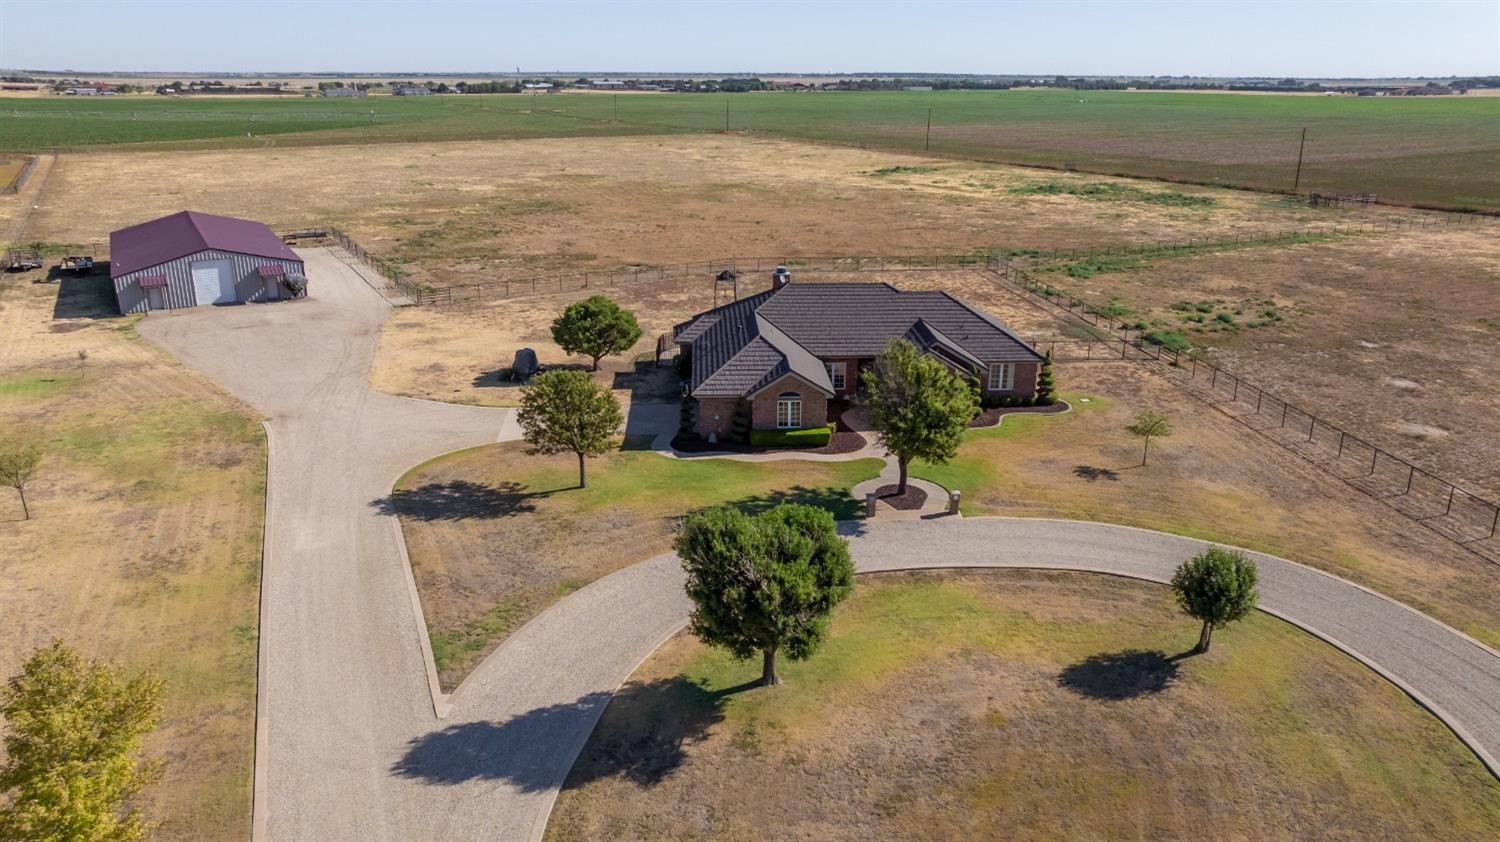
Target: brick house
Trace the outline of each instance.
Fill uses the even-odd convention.
[[[674,327],[674,341],[692,362],[687,392],[697,401],[695,432],[704,437],[722,437],[730,431],[737,402],[749,401],[751,426],[756,429],[798,429],[829,424],[829,403],[858,397],[861,369],[868,367],[891,339],[905,339],[957,372],[976,378],[984,396],[1034,395],[1042,357],[995,318],[944,292],[902,291],[888,284],[793,284],[786,281],[766,291],[705,312]]]

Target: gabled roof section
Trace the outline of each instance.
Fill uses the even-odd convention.
[[[701,313],[686,321],[675,325],[673,329],[674,341],[680,343],[691,343],[725,316],[737,313],[742,314],[747,307],[753,311],[773,293],[769,290],[761,293],[743,298]]]
[[[693,369],[688,388],[695,397],[749,397],[787,374],[794,374],[830,395],[834,393],[823,360],[876,357],[892,339],[906,339],[956,369],[982,369],[995,362],[1037,362],[1043,358],[995,318],[943,292],[905,292],[886,284],[793,284],[713,309],[674,327],[675,341],[691,346]]]
[[[933,327],[924,320],[919,319],[906,334],[904,338],[916,345],[919,349],[936,357],[952,368],[971,370],[984,370],[987,364],[974,356]]]
[[[254,221],[189,211],[181,212],[112,232],[110,238],[111,276],[118,277],[209,249],[300,262],[300,258],[265,225]]]
[[[984,363],[1039,361],[1042,357],[998,320],[942,291],[901,291],[887,284],[791,284],[775,291],[758,312],[818,358],[854,357],[869,358],[878,355],[889,340],[904,337],[919,319],[951,343]]]

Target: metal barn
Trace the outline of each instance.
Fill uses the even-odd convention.
[[[190,211],[185,211],[110,233],[111,278],[121,314],[216,304],[274,300],[294,297],[285,279],[304,275],[304,262],[263,223]]]

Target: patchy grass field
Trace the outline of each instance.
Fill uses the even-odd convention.
[[[1383,592],[1494,645],[1500,645],[1500,604],[1490,597],[1500,586],[1500,568],[1406,519],[1289,452],[1250,434],[1136,363],[1064,363],[1057,367],[1059,386],[1075,410],[1058,416],[1020,415],[1006,417],[1000,427],[970,432],[956,459],[947,465],[913,464],[912,474],[962,491],[965,513],[1074,518],[1132,525],[1249,547],[1315,566]],[[1141,467],[1141,442],[1124,431],[1136,414],[1154,408],[1171,418],[1173,435],[1153,443],[1148,466]]]
[[[284,100],[123,98],[116,100],[13,99],[0,116],[9,147],[19,150],[135,144],[167,148],[284,146],[442,140],[700,134],[724,131],[726,112],[730,131],[915,152],[930,144],[926,125],[931,112],[930,148],[938,155],[1281,190],[1290,189],[1303,127],[1309,129],[1301,187],[1324,192],[1372,192],[1397,200],[1467,207],[1500,208],[1500,143],[1492,132],[1500,101],[1484,97],[1363,98],[1046,90],[1001,91],[778,93],[731,96],[654,95],[617,98],[594,95],[502,96]]]
[[[1230,190],[1157,184],[737,136],[664,136],[638,138],[544,140],[169,153],[107,152],[62,155],[49,180],[47,196],[31,222],[35,238],[74,242],[102,241],[110,230],[190,206],[199,210],[260,219],[278,230],[335,223],[367,247],[420,270],[423,279],[438,286],[631,266],[649,267],[726,257],[846,254],[966,253],[983,248],[1046,248],[1271,233],[1346,216],[1336,211],[1289,206],[1283,198]],[[1125,185],[1108,196],[1015,192],[1038,183]],[[1174,195],[1212,202],[1185,206],[1149,200]],[[1379,208],[1368,211],[1376,217],[1410,212]]]
[[[649,659],[612,700],[557,800],[548,840],[658,839],[1192,839],[1210,828],[1215,839],[1495,839],[1500,822],[1500,785],[1436,719],[1360,664],[1288,625],[1258,613],[1221,634],[1208,655],[1177,658],[1195,642],[1196,627],[1177,612],[1165,587],[1096,576],[1006,571],[864,577],[836,615],[830,641],[808,662],[787,664],[780,688],[750,688],[756,668],[680,635]]]
[[[629,438],[625,447],[589,463],[589,488],[577,489],[576,461],[570,456],[527,456],[521,443],[491,445],[446,456],[413,469],[398,482],[392,499],[400,515],[442,685],[451,689],[514,629],[572,591],[608,573],[667,550],[678,518],[695,509],[726,503],[754,509],[790,500],[828,506],[841,520],[857,517],[860,508],[847,489],[878,474],[880,461],[755,463],[719,460],[678,461],[641,449]]]
[[[1469,484],[1500,500],[1500,419],[1494,411],[1500,376],[1494,353],[1500,345],[1500,225],[1437,226],[1385,236],[1341,237],[1305,245],[1213,252],[1178,258],[1158,258],[1079,279],[1057,271],[1037,275],[1101,307],[1113,302],[1118,319],[1158,331],[1176,332],[1235,372],[1439,474]]]
[[[132,670],[155,668],[165,680],[163,723],[147,741],[148,750],[165,757],[164,778],[140,797],[147,815],[163,822],[154,839],[190,841],[243,839],[248,835],[255,693],[258,584],[265,467],[263,431],[253,413],[135,336],[133,319],[105,318],[108,282],[98,275],[57,285],[32,283],[38,272],[0,278],[0,439],[25,439],[43,445],[46,459],[28,494],[33,517],[27,522],[11,489],[0,490],[0,675],[12,675],[31,651],[57,637],[87,655],[109,658]]]

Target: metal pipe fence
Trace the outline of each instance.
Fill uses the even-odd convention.
[[[415,305],[430,306],[474,303],[531,294],[551,293],[634,284],[644,281],[689,277],[710,278],[723,271],[764,273],[783,265],[794,271],[822,272],[907,271],[984,268],[989,258],[988,254],[968,254],[934,255],[886,255],[771,257],[731,257],[651,267],[629,266],[610,269],[508,279],[499,279],[445,286],[420,286],[412,284],[413,290],[402,290]],[[367,251],[349,249],[351,253],[366,261]],[[352,241],[332,228],[341,238],[341,246]]]
[[[22,166],[13,180],[7,185],[0,189],[0,195],[13,195],[17,193],[23,188],[36,166],[38,160],[37,156],[30,156]]]
[[[1207,360],[1188,349],[1175,349],[1149,341],[1143,333],[1074,297],[1057,291],[1001,257],[990,261],[990,272],[1046,305],[1064,311],[1097,336],[1089,340],[1032,340],[1038,349],[1064,343],[1086,343],[1088,358],[1093,358],[1094,348],[1109,349],[1109,358],[1130,359],[1157,366],[1189,390],[1252,429],[1324,469],[1351,486],[1492,563],[1500,564],[1500,504],[1423,468]]]

